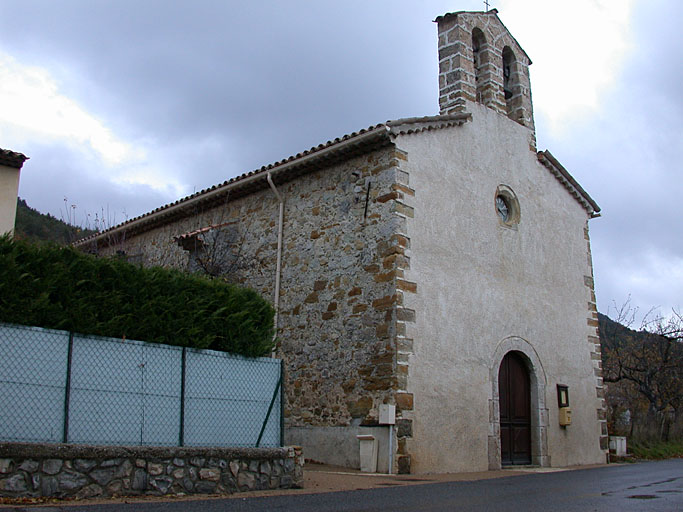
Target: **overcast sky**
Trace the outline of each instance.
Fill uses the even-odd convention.
[[[40,211],[82,224],[105,214],[107,224],[118,223],[189,194],[342,135],[389,119],[438,114],[436,15],[459,10],[482,10],[483,0],[261,1],[0,0],[0,147],[29,155],[21,177],[19,195]],[[683,113],[682,95],[683,2],[676,0],[491,0],[500,17],[532,59],[531,78],[539,149],[549,149],[603,208],[603,216],[590,222],[599,309],[603,312],[629,298],[642,311],[658,305],[664,314],[683,305],[683,240],[681,224]]]

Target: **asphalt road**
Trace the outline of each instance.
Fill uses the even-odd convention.
[[[549,473],[531,473],[526,475],[465,482],[450,482],[320,494],[304,494],[249,498],[238,498],[174,502],[144,502],[125,504],[32,507],[16,508],[0,507],[0,512],[31,510],[35,512],[163,512],[274,511],[321,512],[336,511],[450,511],[516,511],[583,511],[668,511],[683,511],[683,459],[672,460]]]

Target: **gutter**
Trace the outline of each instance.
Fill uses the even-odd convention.
[[[280,290],[281,272],[282,244],[283,221],[284,213],[284,199],[278,191],[271,177],[271,172],[267,172],[267,181],[271,189],[279,202],[278,238],[277,247],[277,256],[275,282],[274,299],[274,308],[275,312],[274,317],[274,325],[273,342],[276,339],[278,331],[279,301]],[[271,356],[275,357],[276,348],[274,345]]]

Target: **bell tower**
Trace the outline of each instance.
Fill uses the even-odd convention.
[[[465,111],[466,102],[474,102],[482,104],[534,131],[534,124],[529,75],[531,60],[500,20],[495,9],[484,12],[456,12],[437,17],[439,62],[439,102],[441,115]]]

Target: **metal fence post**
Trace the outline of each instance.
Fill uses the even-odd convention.
[[[284,420],[285,398],[285,392],[284,369],[284,361],[285,360],[281,359],[280,364],[280,380],[281,384],[280,389],[280,447],[284,446]]]
[[[182,347],[181,368],[181,385],[180,398],[179,441],[179,446],[184,446],[184,428],[185,406],[186,373],[186,347]]]
[[[280,371],[280,375],[276,386],[265,418],[260,431],[255,447],[259,447],[261,440],[273,408],[276,397],[277,399],[278,392],[281,388],[282,382],[282,374]]]
[[[67,357],[66,380],[65,386],[64,409],[63,438],[63,443],[68,443],[69,425],[70,398],[71,382],[71,371],[73,347],[73,333],[69,332],[68,348]]]

